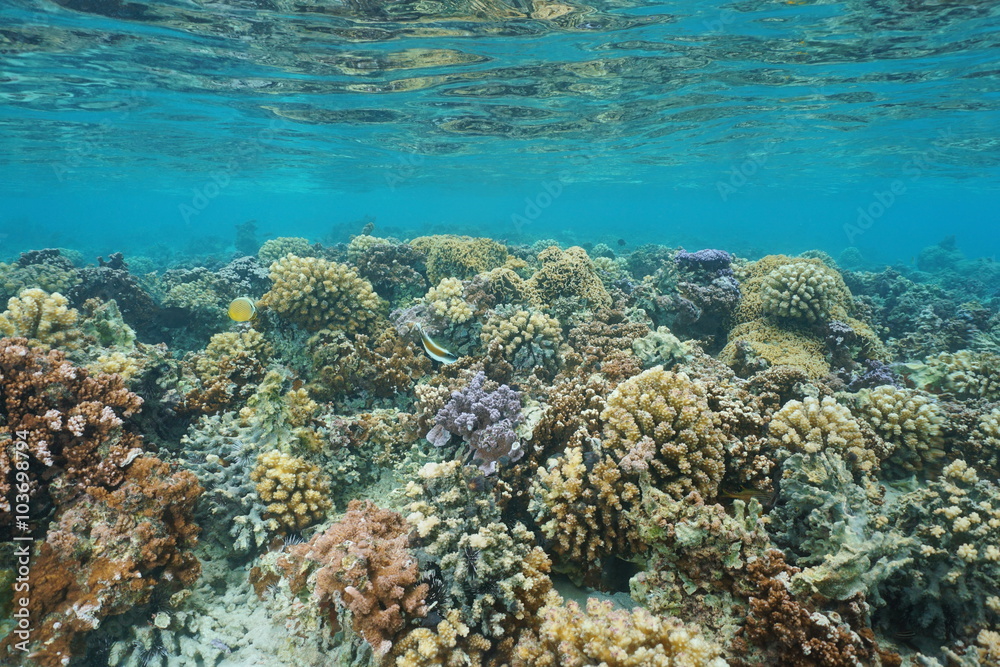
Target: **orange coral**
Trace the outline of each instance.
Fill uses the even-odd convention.
[[[380,654],[384,655],[391,648],[396,637],[412,619],[424,616],[426,612],[424,600],[429,586],[421,583],[417,562],[406,549],[409,528],[402,516],[395,512],[381,509],[372,502],[353,500],[344,518],[307,543],[294,546],[278,563],[289,578],[292,590],[301,590],[315,565],[319,565],[314,577],[314,597],[330,615],[332,628],[338,628],[338,608],[345,607],[351,611],[354,629]]]

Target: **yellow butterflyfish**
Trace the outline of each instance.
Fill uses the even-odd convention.
[[[256,317],[257,310],[255,304],[251,299],[244,297],[233,299],[228,308],[228,315],[233,321],[240,322],[248,322]]]

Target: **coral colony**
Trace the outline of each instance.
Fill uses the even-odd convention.
[[[345,245],[278,237],[226,263],[189,258],[181,265],[117,254],[92,266],[70,250],[24,252],[0,269],[0,533],[0,664],[29,666],[350,665],[378,667],[630,667],[1000,665],[1000,318],[994,310],[998,267],[930,247],[912,268],[869,267],[855,248],[836,261],[824,253],[743,257],[714,249],[506,244],[492,239],[445,235],[402,240],[371,236],[372,225]]]

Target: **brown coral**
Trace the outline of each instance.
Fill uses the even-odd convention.
[[[15,460],[26,461],[32,497],[39,491],[43,478],[49,481],[44,486],[45,496],[60,503],[81,492],[83,486],[113,487],[123,480],[125,466],[141,453],[142,439],[125,427],[123,420],[138,412],[143,400],[126,389],[121,378],[114,375],[92,375],[68,362],[62,352],[30,347],[24,338],[0,340],[0,484],[0,506],[6,523],[10,518],[10,502]],[[33,510],[42,514],[46,505],[35,502]]]
[[[379,508],[373,502],[353,500],[343,518],[307,543],[294,546],[280,564],[290,577],[293,591],[305,587],[305,577],[318,565],[312,578],[314,599],[330,614],[332,628],[338,628],[338,614],[341,607],[350,610],[354,629],[382,656],[388,652],[397,637],[411,621],[426,614],[425,598],[429,587],[421,579],[416,560],[406,549],[409,528],[403,517],[397,513]]]
[[[538,253],[538,260],[542,265],[528,281],[528,289],[545,303],[551,303],[560,298],[575,296],[583,300],[584,304],[592,309],[611,306],[611,299],[585,250],[575,246],[563,251],[558,246],[552,246]]]
[[[450,235],[435,235],[415,238],[409,244],[426,255],[427,278],[433,284],[438,284],[442,278],[453,277],[464,280],[472,277],[479,273],[503,266],[508,258],[507,248],[493,239]]]
[[[184,408],[191,412],[214,414],[250,397],[254,392],[257,384],[263,377],[273,349],[260,332],[250,329],[238,332],[227,332],[213,335],[205,349],[186,358],[186,365],[196,381],[195,387],[185,394]]]

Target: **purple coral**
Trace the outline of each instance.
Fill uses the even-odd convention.
[[[691,270],[700,270],[710,272],[729,272],[733,256],[726,251],[715,249],[705,249],[690,253],[682,249],[675,255],[674,260],[683,268]]]
[[[436,447],[442,447],[450,441],[452,435],[457,435],[470,445],[473,460],[485,474],[495,473],[498,460],[505,455],[511,462],[520,459],[524,452],[513,428],[522,421],[520,397],[518,393],[505,384],[492,391],[486,391],[483,386],[486,379],[485,373],[479,372],[463,390],[453,392],[450,400],[435,416],[435,425],[425,437]]]

